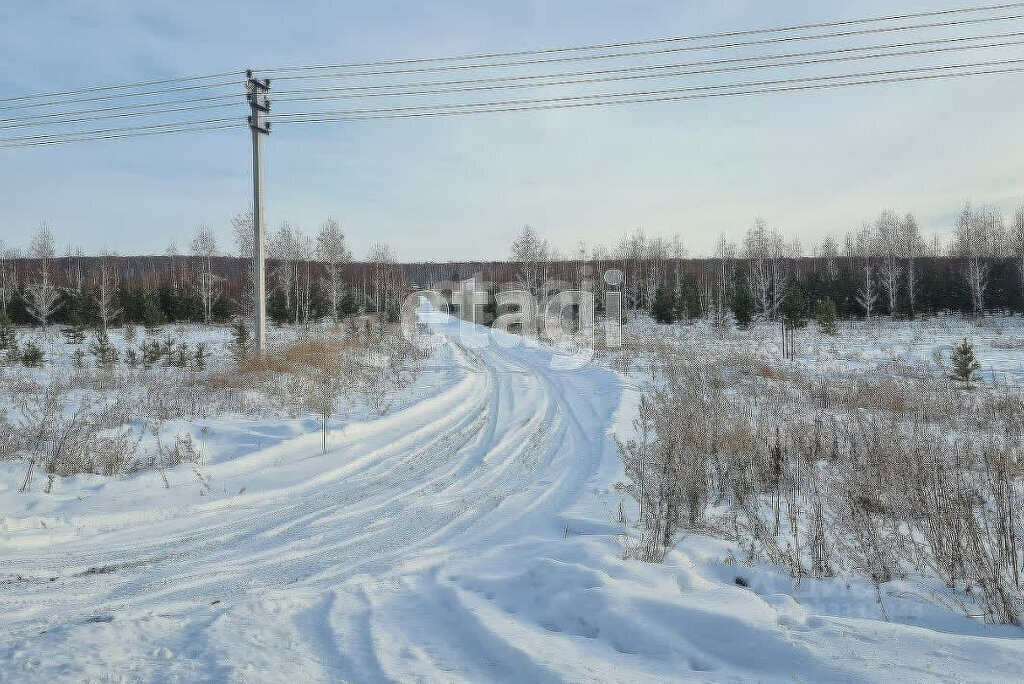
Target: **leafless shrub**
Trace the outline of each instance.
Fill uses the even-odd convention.
[[[787,567],[795,580],[844,572],[863,576],[874,582],[882,605],[881,585],[916,572],[942,579],[951,590],[963,591],[961,603],[969,613],[993,622],[1020,624],[1023,604],[1020,573],[1024,565],[1021,488],[1024,484],[1024,397],[1009,388],[976,387],[972,391],[945,378],[895,364],[866,372],[838,372],[824,378],[758,352],[726,348],[711,355],[706,350],[669,344],[652,346],[654,377],[642,399],[635,438],[619,445],[628,481],[617,488],[639,502],[638,537],[626,551],[646,561],[661,561],[680,529],[702,529],[735,539],[747,553]]]
[[[375,324],[350,333],[311,326],[295,341],[277,346],[258,358],[244,357],[228,364],[206,364],[205,345],[197,345],[195,354],[173,339],[144,341],[141,364],[121,364],[112,358],[100,365],[51,363],[44,371],[0,366],[0,460],[20,459],[27,464],[22,490],[30,489],[38,473],[46,474],[48,491],[56,478],[80,473],[122,475],[150,469],[157,470],[167,484],[167,470],[183,463],[200,463],[199,451],[188,435],[168,433],[169,421],[189,421],[225,415],[296,417],[311,411],[322,419],[325,448],[329,421],[345,396],[364,395],[371,410],[384,414],[394,402],[397,391],[414,382],[431,350],[402,336],[397,327]],[[103,346],[115,349],[108,340]]]

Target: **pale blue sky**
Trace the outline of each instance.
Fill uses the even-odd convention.
[[[1009,211],[1024,195],[1023,73],[963,80],[596,109],[279,128],[266,142],[267,212],[272,226],[284,218],[310,232],[328,214],[342,221],[357,257],[374,241],[388,241],[402,259],[504,258],[513,235],[528,222],[568,252],[580,238],[610,245],[624,232],[638,227],[667,236],[678,232],[693,251],[708,252],[721,229],[737,236],[759,215],[807,244],[860,225],[886,207],[917,213],[926,230],[945,230],[964,201],[995,204]],[[7,0],[0,5],[0,98],[54,90],[256,67],[531,49],[825,21],[952,6],[912,1],[859,3],[737,0],[660,2],[541,1],[423,2],[77,2]],[[249,132],[241,129],[0,152],[0,239],[24,245],[40,221],[48,220],[60,244],[73,243],[90,252],[109,247],[124,253],[160,253],[173,238],[182,247],[200,222],[214,226],[224,247],[230,247],[230,217],[247,206],[250,190]],[[1024,47],[933,58],[932,63],[1024,57]],[[1024,29],[1024,22],[960,30],[968,34]],[[871,64],[831,66],[831,73],[866,70]],[[757,79],[758,73],[726,76],[733,80]],[[620,85],[619,91],[650,86]]]

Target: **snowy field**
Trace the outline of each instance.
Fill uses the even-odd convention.
[[[208,418],[186,426],[202,449],[203,462],[169,469],[170,488],[152,471],[117,479],[84,474],[58,480],[51,491],[17,492],[26,466],[17,460],[0,465],[0,681],[292,682],[828,681],[1019,681],[1024,630],[983,624],[910,595],[888,597],[889,621],[879,613],[872,583],[846,578],[794,581],[775,565],[735,563],[735,545],[695,534],[682,539],[661,565],[625,560],[615,484],[624,476],[613,436],[631,434],[641,372],[622,375],[599,363],[575,372],[553,371],[548,348],[464,345],[451,319],[433,321],[446,338],[423,372],[382,417],[356,405],[335,419],[325,454],[315,416],[281,419]],[[988,383],[1024,383],[1024,325],[1008,319],[979,326],[955,321],[846,326],[837,341],[808,331],[798,334],[797,363],[826,372],[829,367],[880,369],[898,363],[932,372],[962,337],[972,337]],[[777,332],[768,327],[717,339],[715,344],[747,346],[774,354]],[[707,344],[714,335],[705,328],[678,326],[672,332],[680,344]],[[228,336],[190,331],[226,348]]]
[[[978,380],[988,386],[1024,386],[1024,319],[1017,317],[988,318],[973,321],[951,316],[908,321],[881,318],[871,321],[841,321],[838,336],[823,335],[813,322],[796,331],[795,363],[798,368],[824,376],[853,372],[942,376],[950,372],[950,356],[953,348],[965,339],[971,341],[980,366]],[[708,350],[714,354],[733,351],[756,354],[775,360],[782,359],[782,336],[779,324],[755,323],[747,331],[728,327],[720,330],[702,320],[692,324],[658,325],[648,318],[642,317],[627,324],[626,339],[635,340],[638,352],[628,356],[629,366],[642,369],[646,366],[642,352],[655,340],[667,341],[676,346]]]

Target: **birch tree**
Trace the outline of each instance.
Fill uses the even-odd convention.
[[[18,258],[18,254],[16,250],[6,246],[0,239],[0,310],[6,315],[8,311],[8,305],[18,285],[17,276],[16,259]]]
[[[115,305],[115,296],[116,284],[111,281],[114,269],[110,267],[109,260],[115,253],[105,253],[100,258],[100,274],[97,297],[97,313],[101,324],[101,328],[104,332],[121,314],[122,310]]]
[[[372,272],[373,302],[377,312],[396,312],[394,299],[398,288],[395,256],[390,246],[386,243],[374,243],[368,252],[367,261],[371,264]]]
[[[784,262],[786,255],[786,249],[781,236],[776,229],[769,229],[763,218],[758,218],[755,223],[747,232],[744,243],[744,257],[747,261],[748,269],[748,279],[759,313],[770,319],[774,319],[781,304],[785,297],[788,285],[788,271]]]
[[[837,263],[839,254],[838,246],[834,238],[830,235],[826,235],[822,243],[820,250],[820,255],[824,261],[826,269],[827,276],[830,281],[834,281],[838,273]]]
[[[297,316],[301,318],[304,325],[308,325],[313,317],[312,282],[312,261],[314,257],[314,250],[312,238],[300,232],[297,232],[297,269],[296,290]]]
[[[216,238],[212,230],[204,224],[197,227],[190,245],[192,255],[199,258],[199,278],[198,289],[203,309],[204,322],[208,324],[212,322],[212,313],[214,304],[220,295],[220,278],[215,275],[212,270],[212,258],[217,254],[218,248]]]
[[[169,284],[173,288],[177,287],[178,280],[177,277],[177,264],[179,253],[176,242],[172,241],[168,245],[164,253],[167,259]]]
[[[877,252],[879,264],[879,278],[882,290],[885,292],[890,316],[895,316],[897,311],[897,302],[903,267],[900,261],[900,255],[902,243],[900,233],[901,223],[899,218],[895,212],[886,209],[875,222],[875,232],[874,247]]]
[[[237,256],[243,259],[247,259],[249,263],[245,271],[245,286],[240,296],[240,307],[244,318],[252,317],[254,305],[254,297],[255,265],[253,261],[255,240],[252,209],[235,215],[231,220],[233,239]]]
[[[351,261],[352,255],[346,244],[346,237],[339,223],[332,218],[328,218],[321,225],[317,238],[317,258],[325,264],[327,272],[325,283],[329,292],[332,309],[332,318],[336,323],[339,318],[339,305],[343,292],[343,265]]]
[[[68,288],[72,290],[77,294],[81,294],[83,283],[83,276],[81,260],[84,255],[80,247],[74,247],[67,245],[65,252],[65,267],[66,275],[65,282]]]
[[[988,288],[989,266],[985,259],[987,246],[992,242],[987,232],[991,229],[990,218],[985,216],[986,211],[974,209],[968,203],[958,216],[953,248],[954,254],[963,259],[963,275],[971,295],[972,309],[975,316],[983,316],[985,305],[985,296]]]
[[[906,288],[909,311],[912,318],[916,313],[917,297],[919,289],[919,278],[918,261],[924,252],[924,242],[916,219],[912,213],[908,213],[903,219],[900,230],[900,254],[904,261],[906,273]]]
[[[873,258],[876,252],[873,235],[869,226],[865,225],[857,235],[853,252],[859,259],[861,263],[862,280],[855,296],[856,301],[864,310],[866,319],[871,320],[878,299],[878,295],[873,264]]]
[[[254,243],[255,239],[253,221],[253,212],[251,209],[235,215],[231,220],[233,241],[234,241],[237,255],[242,258],[252,258],[254,250]]]
[[[865,260],[862,269],[863,278],[855,296],[856,300],[864,310],[866,319],[871,320],[874,309],[878,299],[873,272],[873,268],[869,260]]]
[[[51,270],[51,262],[54,256],[54,238],[47,224],[43,222],[32,239],[29,250],[30,256],[38,261],[36,279],[26,284],[25,294],[28,313],[46,330],[48,324],[53,315],[61,307],[59,290],[52,281]]]
[[[653,301],[655,288],[655,281],[650,275],[651,268],[657,268],[652,262],[652,249],[651,242],[642,228],[637,228],[630,234],[626,236],[620,241],[618,251],[624,263],[624,269],[626,276],[625,290],[627,301],[636,309],[649,310]]]
[[[548,244],[531,226],[525,225],[513,242],[510,249],[511,260],[518,263],[519,270],[516,276],[525,286],[528,291],[535,294],[540,285],[544,262],[547,261],[550,249]]]
[[[284,293],[286,310],[295,315],[294,321],[297,322],[298,307],[294,305],[294,292],[296,287],[297,273],[297,264],[300,250],[298,236],[299,231],[293,229],[289,222],[283,221],[277,231],[269,242],[268,247],[268,253],[278,263],[272,272],[278,288]]]

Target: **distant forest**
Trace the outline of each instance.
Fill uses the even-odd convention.
[[[599,293],[609,286],[601,278],[609,269],[621,270],[623,299],[628,312],[648,311],[660,322],[705,318],[715,321],[788,318],[800,323],[826,306],[839,318],[903,317],[955,313],[971,316],[1024,313],[1024,206],[1008,219],[996,210],[965,206],[949,239],[923,238],[913,215],[887,212],[838,240],[830,236],[806,253],[801,244],[758,219],[738,243],[721,236],[714,255],[691,259],[679,238],[649,237],[641,229],[625,236],[612,249],[580,243],[571,255],[558,252],[535,230],[526,226],[511,245],[508,261],[398,262],[387,244],[375,245],[363,261],[353,260],[338,222],[326,220],[316,236],[305,236],[285,223],[269,236],[267,269],[268,314],[277,324],[300,324],[323,318],[375,312],[395,319],[406,294],[421,288],[449,290],[459,281],[476,277],[479,289],[527,288],[540,297],[557,289],[588,288]],[[251,313],[251,218],[243,214],[235,218],[236,256],[223,256],[209,228],[198,228],[186,255],[172,248],[160,256],[83,255],[76,249],[57,256],[50,228],[42,225],[26,250],[0,249],[0,313],[15,324],[104,326],[131,323],[154,326],[167,322],[225,322]]]

